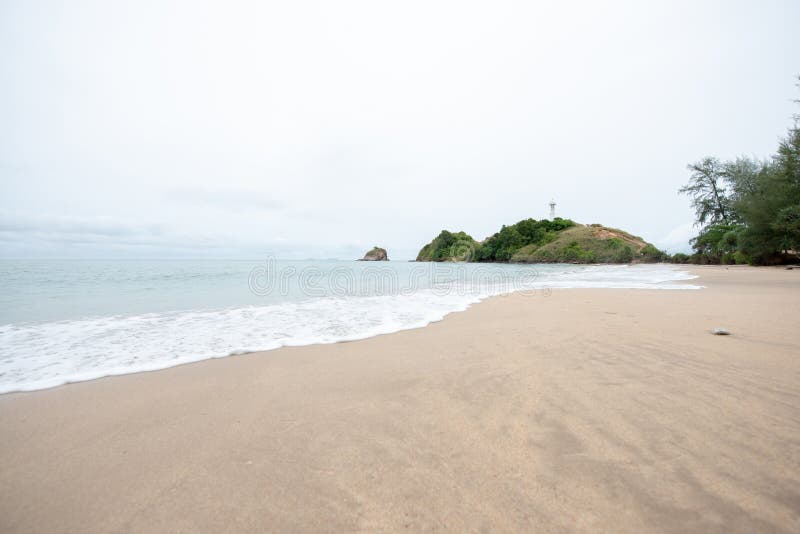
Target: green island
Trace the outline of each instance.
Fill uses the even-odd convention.
[[[555,218],[551,220],[525,219],[512,225],[504,226],[496,233],[480,242],[465,232],[452,232],[445,230],[422,248],[415,261],[451,262],[456,261],[528,263],[650,263],[670,260],[669,256],[641,238],[620,230],[597,224],[583,225],[568,219]]]

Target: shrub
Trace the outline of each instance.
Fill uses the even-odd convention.
[[[752,262],[751,258],[747,256],[747,255],[740,251],[736,251],[733,255],[734,263],[742,265],[747,264],[751,264]]]
[[[640,259],[645,262],[658,262],[664,260],[668,255],[664,252],[659,250],[653,245],[648,243],[640,250],[639,255]]]
[[[628,263],[632,262],[634,256],[632,248],[628,245],[626,245],[615,255],[615,263]]]

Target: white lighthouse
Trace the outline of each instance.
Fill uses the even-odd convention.
[[[555,218],[555,212],[556,204],[554,200],[551,200],[549,204],[550,210],[550,220],[554,220]]]

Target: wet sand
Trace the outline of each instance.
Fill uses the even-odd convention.
[[[695,291],[621,290],[567,290],[493,298],[428,327],[349,343],[294,348],[207,361],[156,372],[107,378],[43,391],[0,396],[0,532],[65,531],[412,531],[800,532],[800,270],[710,267],[693,269],[706,289]],[[711,328],[729,328],[731,336],[711,336]]]

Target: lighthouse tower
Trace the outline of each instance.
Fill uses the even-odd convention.
[[[550,210],[550,220],[556,219],[555,218],[555,212],[556,204],[554,200],[551,200],[549,204]]]

